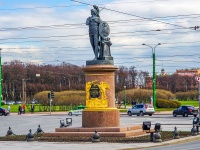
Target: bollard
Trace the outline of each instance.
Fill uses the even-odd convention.
[[[11,127],[9,127],[9,131],[8,129],[6,136],[15,135],[11,129]]]
[[[158,142],[162,142],[160,133],[159,133],[157,130],[155,134],[154,132],[154,137],[153,142],[156,142],[154,143]]]
[[[193,128],[191,130],[191,134],[192,136],[196,136],[197,135],[197,131],[194,125],[193,124]]]
[[[199,134],[199,124],[196,125],[197,134]]]
[[[179,133],[176,126],[175,127],[173,133],[173,138],[175,139],[179,139],[180,138]]]
[[[199,132],[199,116],[198,118],[196,114],[195,113],[193,121],[193,125],[197,126],[196,127],[196,130],[198,134]]]
[[[39,124],[36,132],[37,134],[40,133],[44,133]]]
[[[97,130],[95,130],[95,132],[92,137],[92,142],[100,142],[100,138],[99,140],[100,137],[98,133],[97,134]]]
[[[34,141],[35,140],[34,136],[31,132],[33,131],[30,129],[28,135],[26,137],[27,142],[30,141]]]

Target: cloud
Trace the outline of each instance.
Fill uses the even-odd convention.
[[[123,65],[128,67],[134,65],[139,69],[144,69],[152,73],[152,49],[141,45],[145,43],[154,47],[157,43],[163,43],[156,48],[157,65],[156,69],[159,73],[163,65],[166,72],[173,72],[177,69],[183,69],[187,67],[198,67],[197,61],[191,62],[198,59],[199,31],[195,31],[191,29],[185,29],[181,27],[191,27],[198,25],[199,15],[199,10],[198,5],[200,2],[191,0],[191,2],[178,0],[174,1],[154,1],[150,2],[146,1],[107,1],[98,1],[99,6],[107,8],[101,11],[100,15],[103,20],[108,22],[111,30],[110,37],[113,44],[111,47],[111,53],[115,60],[116,66]],[[0,22],[0,28],[1,44],[3,61],[15,60],[15,59],[27,62],[49,63],[56,64],[63,62],[63,61],[78,65],[85,65],[85,61],[93,59],[94,55],[89,41],[88,28],[85,24],[87,17],[90,16],[90,10],[92,7],[71,2],[66,4],[63,0],[54,4],[37,1],[29,2],[20,3],[18,7],[30,8],[39,7],[34,9],[28,9],[1,11]],[[39,8],[40,7],[57,6],[69,6],[65,7]],[[10,8],[17,7],[16,4],[10,4]],[[22,29],[17,27],[33,27]],[[93,1],[84,1],[88,3],[93,3]],[[7,28],[15,28],[13,29],[2,30]],[[159,29],[161,31],[155,31]]]

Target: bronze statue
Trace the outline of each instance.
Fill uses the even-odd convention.
[[[95,58],[93,59],[97,60],[99,51],[99,30],[98,32],[99,25],[101,21],[100,17],[99,16],[99,11],[98,7],[94,5],[93,7],[95,8],[91,10],[91,16],[87,18],[86,23],[86,25],[89,25],[89,32],[90,42],[92,46],[95,56]]]
[[[108,23],[104,21],[102,21],[99,15],[100,12],[98,7],[95,5],[93,5],[93,9],[91,11],[91,16],[87,18],[86,23],[89,27],[89,32],[90,42],[92,46],[95,56],[94,60],[113,60],[113,58],[111,55],[110,50],[110,46],[113,44],[110,42],[110,38],[108,36],[110,32],[110,29]]]

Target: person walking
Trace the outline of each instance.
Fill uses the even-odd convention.
[[[19,105],[18,110],[18,115],[21,115],[22,111],[22,107],[23,106]]]
[[[33,103],[31,106],[31,113],[34,113],[34,109],[35,107]]]
[[[8,105],[8,111],[10,114],[11,109],[10,105]]]
[[[26,105],[24,103],[22,107],[23,109],[23,114],[25,114]]]

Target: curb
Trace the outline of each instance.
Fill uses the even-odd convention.
[[[146,148],[162,146],[173,145],[177,144],[181,144],[194,141],[200,140],[200,133],[199,135],[188,137],[178,139],[174,139],[169,141],[165,141],[160,143],[154,143],[148,144],[145,146],[143,146],[135,148],[131,148],[121,149],[122,150],[138,150]]]

